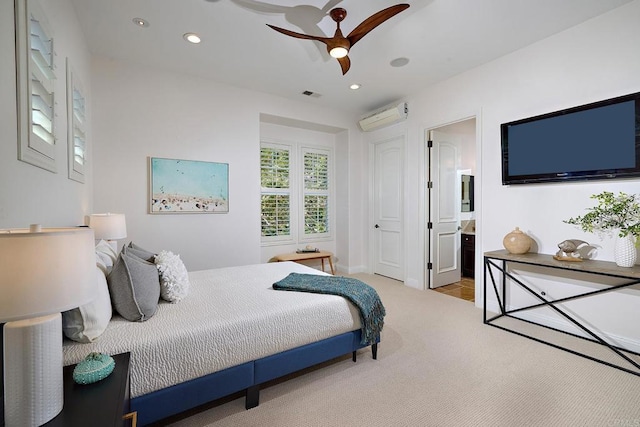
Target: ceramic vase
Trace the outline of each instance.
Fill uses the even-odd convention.
[[[503,244],[505,248],[508,251],[513,254],[523,254],[529,251],[531,244],[531,238],[525,233],[520,230],[518,226],[514,230],[506,235],[503,240]]]
[[[635,240],[632,235],[628,235],[624,237],[616,237],[614,249],[614,260],[617,265],[621,267],[632,267],[635,263],[637,259],[637,254],[635,244]]]

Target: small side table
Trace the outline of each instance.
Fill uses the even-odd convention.
[[[78,384],[73,381],[73,370],[75,365],[65,366],[63,370],[64,390],[64,406],[62,412],[44,426],[53,427],[91,426],[95,427],[110,426],[123,426],[126,420],[128,425],[136,427],[137,419],[137,413],[130,413],[130,372],[129,368],[130,352],[113,355],[115,363],[114,371],[106,378],[93,384],[83,385]]]
[[[323,273],[325,269],[325,259],[327,259],[331,270],[331,274],[335,275],[334,267],[332,262],[332,258],[333,254],[327,251],[319,251],[317,252],[300,252],[277,255],[271,259],[274,261],[280,262],[287,261],[292,261],[296,262],[319,259],[321,260],[322,268]]]

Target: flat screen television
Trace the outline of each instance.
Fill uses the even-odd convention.
[[[503,185],[621,178],[640,177],[640,92],[632,94],[502,124],[501,129],[502,178]]]

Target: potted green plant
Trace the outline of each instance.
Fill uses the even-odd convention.
[[[610,234],[617,232],[617,238],[614,250],[614,258],[618,266],[630,267],[634,265],[637,257],[635,243],[640,235],[640,197],[635,194],[627,194],[621,191],[618,195],[605,191],[599,194],[595,194],[589,197],[595,199],[598,203],[596,207],[586,208],[589,212],[582,216],[573,217],[562,222],[579,226],[583,231],[600,234]]]

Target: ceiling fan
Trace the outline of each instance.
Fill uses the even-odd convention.
[[[361,23],[345,37],[342,33],[340,27],[340,22],[343,21],[347,14],[346,10],[342,8],[335,8],[331,10],[329,14],[338,26],[333,37],[323,37],[304,34],[295,32],[267,24],[271,28],[281,33],[292,37],[319,41],[325,44],[330,55],[339,61],[343,75],[346,74],[350,67],[350,60],[348,56],[349,49],[363,37],[375,28],[387,20],[411,6],[408,4],[398,4],[379,11],[366,19]]]

